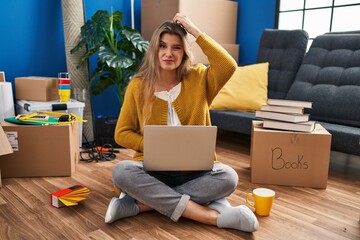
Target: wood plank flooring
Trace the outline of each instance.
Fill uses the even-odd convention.
[[[122,148],[116,160],[101,162],[80,162],[73,177],[19,178],[3,179],[3,186],[0,190],[0,239],[128,239],[186,239],[190,240],[217,239],[289,239],[293,240],[314,239],[360,239],[360,158],[352,156],[347,158],[337,153],[332,153],[328,185],[327,189],[323,190],[307,188],[254,184],[250,183],[250,145],[249,136],[226,132],[220,132],[218,137],[217,150],[219,160],[234,167],[239,176],[239,182],[236,190],[228,199],[232,205],[245,204],[245,197],[246,193],[257,187],[268,187],[276,190],[276,197],[270,217],[259,217],[260,229],[254,233],[248,233],[205,225],[185,219],[175,223],[166,217],[156,212],[149,212],[118,221],[112,224],[104,224],[104,217],[109,201],[114,195],[111,178],[111,170],[116,163],[124,159],[129,159],[133,152]],[[86,200],[77,206],[57,209],[49,205],[49,197],[50,193],[76,184],[82,184],[88,187],[92,192]]]

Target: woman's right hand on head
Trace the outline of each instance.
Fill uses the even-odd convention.
[[[186,16],[182,14],[178,13],[174,16],[173,21],[177,24],[178,24],[183,28],[189,33],[195,37],[196,38],[202,33],[200,29],[198,29],[192,21]]]

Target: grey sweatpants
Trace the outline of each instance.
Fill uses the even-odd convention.
[[[215,163],[213,169],[210,171],[180,172],[172,171],[150,172],[143,169],[143,163],[139,161],[123,160],[115,166],[112,173],[115,186],[125,193],[142,203],[146,204],[159,212],[169,217],[174,221],[178,221],[186,207],[190,199],[199,204],[204,204],[214,200],[220,199],[230,195],[236,188],[238,181],[238,176],[235,170],[225,164],[219,163]]]

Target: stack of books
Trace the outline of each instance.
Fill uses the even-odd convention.
[[[78,202],[85,200],[88,195],[90,194],[90,190],[86,187],[78,185],[74,185],[76,186],[69,187],[50,194],[50,199],[51,205],[57,208],[60,208],[66,206],[71,206],[78,205]]]
[[[312,108],[312,102],[280,99],[268,99],[267,104],[261,106],[261,109],[256,111],[255,116],[263,119],[263,127],[266,128],[284,130],[296,131],[305,132],[310,132],[314,130],[315,126],[315,121],[309,121],[311,115],[303,113],[305,108]]]

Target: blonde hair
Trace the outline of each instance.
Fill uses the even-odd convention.
[[[167,33],[173,35],[179,36],[181,40],[184,47],[184,55],[180,65],[177,69],[177,77],[181,82],[184,77],[189,72],[191,64],[191,58],[190,46],[187,37],[187,32],[179,25],[175,23],[170,21],[166,21],[157,28],[154,32],[150,41],[149,47],[143,59],[143,61],[137,73],[134,77],[138,77],[143,80],[142,89],[142,95],[141,107],[143,115],[143,126],[146,124],[150,117],[152,112],[152,107],[155,100],[155,95],[154,95],[156,87],[160,78],[160,65],[158,57],[159,46],[162,35]]]

